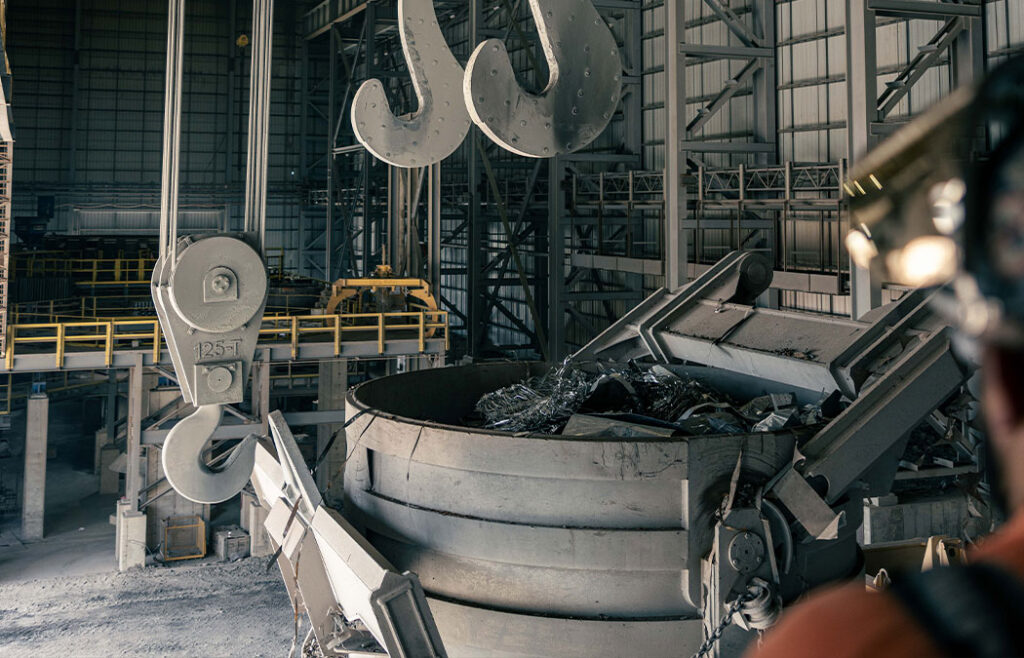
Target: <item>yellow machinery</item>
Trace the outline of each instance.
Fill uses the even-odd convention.
[[[374,277],[340,279],[332,284],[326,310],[327,315],[403,312],[435,312],[439,310],[436,301],[431,293],[429,283],[423,279],[395,277],[390,265],[378,265]],[[430,329],[427,338],[432,337],[436,329]]]

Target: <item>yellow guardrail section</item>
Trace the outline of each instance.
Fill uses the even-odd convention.
[[[300,344],[333,342],[335,355],[340,355],[343,343],[356,333],[372,336],[377,343],[379,353],[383,355],[387,341],[409,337],[411,331],[417,337],[419,353],[425,352],[427,340],[437,337],[444,338],[446,351],[450,345],[448,315],[446,311],[364,314],[289,316],[265,316],[260,331],[260,345],[290,344],[292,359],[297,358]],[[104,352],[106,366],[112,363],[114,351],[128,342],[133,349],[152,349],[154,362],[159,362],[165,345],[157,318],[125,318],[99,321],[29,324],[12,324],[7,327],[6,368],[12,370],[18,345],[53,346],[56,368],[63,368],[68,347],[88,345]]]
[[[87,285],[101,285],[148,284],[155,264],[155,258],[70,258],[44,253],[37,254],[29,252],[15,256],[12,260],[11,269],[17,277],[69,277],[80,283]]]
[[[70,257],[54,252],[23,252],[12,255],[10,269],[18,278],[31,277],[69,277],[77,284],[91,286],[135,285],[149,285],[156,259],[152,257],[116,258],[94,258]],[[269,278],[278,278],[284,275],[285,253],[284,248],[271,248],[266,251]]]
[[[12,305],[8,311],[8,322],[12,324],[52,324],[68,322],[104,321],[120,318],[136,318],[153,319],[154,308],[151,294],[134,295],[78,296],[70,298],[31,302],[22,302]],[[271,296],[274,304],[267,306],[267,315],[303,315],[310,311],[310,293],[293,293],[274,291]]]

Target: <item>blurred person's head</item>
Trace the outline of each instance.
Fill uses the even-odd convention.
[[[998,94],[1005,104],[999,125],[988,127],[997,132],[993,152],[969,171],[964,238],[964,270],[976,281],[978,293],[997,311],[998,324],[977,337],[983,352],[982,375],[984,383],[983,405],[989,433],[991,467],[989,472],[995,492],[1010,513],[1024,509],[1024,111],[1024,67],[1020,58],[997,70],[982,92],[982,107],[985,93]]]
[[[1009,301],[1018,298],[1024,286],[1024,138],[1024,131],[1018,126],[1008,142],[994,154],[992,162],[979,173],[980,198],[976,206],[986,229],[973,237],[980,261],[987,276],[993,280],[991,292]],[[992,455],[995,459],[997,486],[1001,485],[1008,511],[1024,510],[1024,345],[1019,338],[1009,337],[1002,340],[986,340],[982,337],[985,348],[983,371],[985,385],[984,404]],[[1024,308],[1006,308],[1006,315],[1015,320],[1024,314]]]
[[[989,431],[989,447],[985,461],[996,504],[1011,512],[1024,509],[1024,55],[1004,61],[979,87],[959,89],[859,161],[846,188],[850,203],[851,230],[845,244],[859,267],[870,268],[877,280],[917,287],[935,287],[934,308],[955,326],[977,354],[982,366],[983,406]]]

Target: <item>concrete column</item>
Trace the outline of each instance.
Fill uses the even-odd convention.
[[[101,454],[103,447],[109,444],[107,431],[104,427],[94,432],[94,449],[93,472],[95,474],[100,474],[101,470]]]
[[[878,142],[872,131],[872,125],[880,121],[878,102],[876,12],[870,8],[868,0],[849,0],[846,4],[847,92],[848,141],[847,161],[850,168]],[[857,267],[850,261],[851,315],[853,319],[858,319],[881,304],[881,282],[868,270]]]
[[[343,423],[319,425],[317,433],[317,456],[321,455],[337,431],[338,435],[323,461],[318,467],[316,475],[318,488],[324,493],[325,500],[332,505],[341,500],[343,491],[343,472],[346,455],[347,445]],[[320,361],[318,385],[318,410],[323,411],[344,409],[348,385],[347,359]]]
[[[27,404],[27,414],[22,521],[22,540],[27,541],[42,540],[44,533],[45,493],[49,400],[47,394],[33,394]]]
[[[104,423],[105,435],[105,443],[113,443],[116,439],[116,430],[118,418],[117,413],[117,406],[119,383],[118,385],[117,371],[111,369],[108,373],[108,380],[107,393],[105,399]],[[99,464],[97,464],[97,469],[99,468]]]
[[[127,431],[125,494],[125,498],[130,504],[132,510],[137,509],[139,495],[142,487],[141,464],[141,425],[144,412],[143,377],[143,365],[141,355],[136,355],[134,366],[130,370],[128,391],[129,395],[128,406]]]
[[[99,459],[99,471],[100,483],[99,494],[119,494],[120,484],[119,472],[111,468],[115,461],[120,455],[120,450],[114,443],[108,443],[101,448]]]
[[[146,514],[135,510],[135,501],[122,500],[117,503],[116,531],[115,535],[117,567],[120,572],[135,567],[144,567],[146,558]]]
[[[262,557],[271,555],[274,550],[265,527],[268,511],[260,505],[259,501],[255,495],[245,490],[241,494],[240,526],[250,534],[250,556],[255,557]]]
[[[686,40],[685,3],[680,0],[664,2],[665,20],[665,113],[666,117],[665,176],[665,231],[664,240],[665,286],[674,292],[687,283],[688,236],[685,227],[687,216],[687,195],[682,176],[687,170],[687,152],[683,150],[687,134],[686,91],[686,80],[687,66],[686,57],[680,53],[680,44]]]

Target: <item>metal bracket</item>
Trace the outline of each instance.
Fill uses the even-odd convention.
[[[158,261],[153,272],[152,290],[156,308],[185,400],[194,406],[240,403],[244,396],[244,383],[249,376],[267,298],[267,278],[262,258],[244,241],[235,237],[220,235],[181,242],[177,262],[172,266],[165,257]]]

